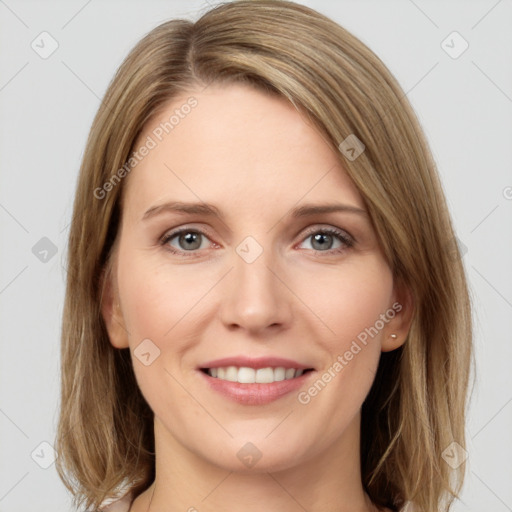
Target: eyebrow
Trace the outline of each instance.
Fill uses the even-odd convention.
[[[167,202],[163,204],[154,206],[148,209],[144,214],[141,220],[147,220],[160,214],[168,212],[172,213],[195,214],[199,214],[222,219],[224,218],[220,210],[212,204],[204,203]],[[368,217],[368,212],[361,208],[355,206],[335,203],[337,204],[327,204],[323,205],[313,204],[307,204],[293,209],[286,215],[295,218],[303,218],[303,217],[336,212],[350,213],[362,215]]]
[[[163,204],[154,206],[148,209],[143,215],[142,220],[146,220],[165,212],[191,214],[200,214],[208,216],[215,216],[220,218],[224,218],[218,208],[213,205],[206,203],[195,203],[173,202],[168,202]]]
[[[296,208],[291,212],[291,217],[300,217],[309,216],[334,212],[338,212],[353,213],[368,216],[368,212],[361,208],[355,206],[342,204],[313,205],[306,204],[306,205]]]

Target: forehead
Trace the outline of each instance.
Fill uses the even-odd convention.
[[[296,204],[303,198],[308,199],[343,200],[355,206],[364,207],[362,198],[342,167],[340,157],[327,142],[322,134],[284,98],[269,95],[242,84],[226,85],[212,85],[203,90],[193,90],[170,101],[144,129],[135,146],[136,150],[145,146],[150,148],[132,170],[127,183],[126,206],[138,212],[156,202],[169,199],[221,203],[226,206],[268,208],[280,205],[287,207]]]

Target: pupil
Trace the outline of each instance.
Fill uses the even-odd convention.
[[[201,244],[200,237],[199,233],[188,232],[188,233],[181,235],[179,238],[180,245],[187,250],[191,250],[199,248]]]
[[[328,234],[322,233],[317,233],[319,234],[314,235],[312,244],[313,248],[318,249],[330,249],[332,245],[332,236]]]

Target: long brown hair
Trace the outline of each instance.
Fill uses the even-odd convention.
[[[113,245],[118,233],[125,170],[138,136],[155,113],[173,98],[199,84],[245,82],[269,94],[277,94],[305,113],[335,149],[350,135],[355,135],[366,147],[356,160],[339,153],[341,163],[363,196],[394,278],[408,285],[415,302],[414,318],[407,340],[401,348],[382,355],[375,381],[362,409],[361,440],[362,484],[375,504],[396,510],[412,501],[419,512],[447,510],[463,483],[464,464],[453,470],[443,459],[442,453],[454,441],[464,448],[467,393],[472,355],[471,317],[466,279],[435,164],[418,121],[401,87],[379,58],[357,38],[325,16],[291,1],[247,0],[224,3],[205,13],[198,21],[172,20],[157,27],[139,42],[120,67],[110,85],[92,125],[79,176],[69,240],[67,284],[62,333],[60,415],[56,442],[58,472],[78,506],[97,507],[124,484],[136,496],[149,487],[155,476],[153,414],[137,386],[128,349],[115,349],[109,342],[101,311],[102,284],[108,275]]]

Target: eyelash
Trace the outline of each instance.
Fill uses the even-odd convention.
[[[342,247],[334,249],[330,249],[325,251],[318,251],[314,249],[315,253],[334,254],[342,252],[353,247],[355,242],[355,241],[349,234],[344,231],[334,228],[331,227],[327,228],[315,228],[308,232],[304,238],[301,243],[302,243],[307,239],[316,234],[325,234],[330,235],[338,239],[342,243]]]
[[[338,248],[322,251],[311,249],[316,253],[321,253],[330,255],[340,253],[353,247],[355,243],[354,239],[344,231],[332,227],[330,228],[317,228],[308,232],[308,234],[302,239],[301,243],[316,234],[325,234],[334,236],[344,245]],[[197,250],[191,251],[180,251],[167,244],[173,239],[182,234],[189,233],[196,233],[209,239],[208,235],[204,232],[198,229],[192,228],[181,228],[173,232],[164,234],[160,239],[160,245],[165,246],[166,249],[173,254],[184,255],[187,257],[199,257]]]

